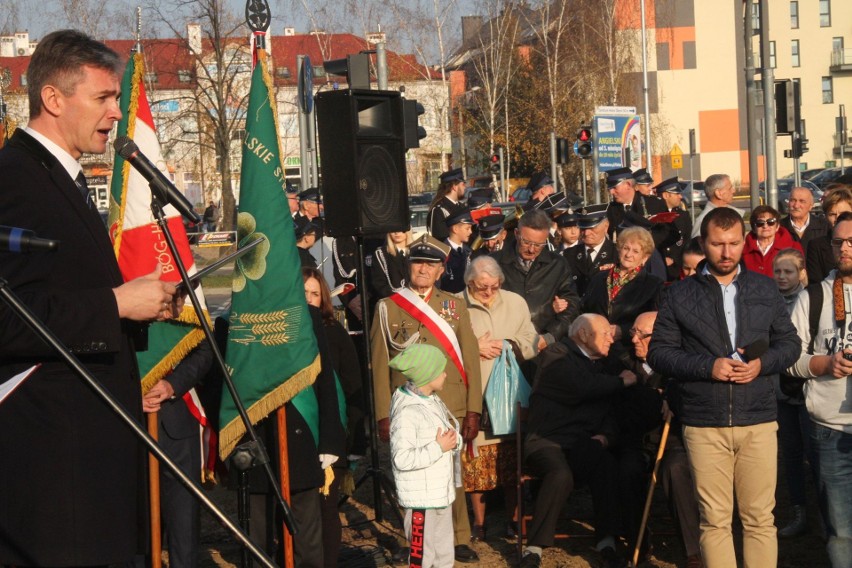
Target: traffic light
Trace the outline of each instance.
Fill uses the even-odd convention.
[[[588,159],[592,157],[593,152],[592,131],[591,126],[582,126],[576,133],[578,145],[577,152],[580,157],[584,159]]]
[[[405,149],[419,148],[419,141],[427,136],[425,128],[419,125],[419,117],[425,113],[425,107],[415,100],[409,100],[403,100],[403,112],[404,118],[403,122],[404,140]]]
[[[500,164],[500,157],[498,153],[496,153],[491,156],[490,161],[490,171],[494,174],[499,174],[501,169]]]
[[[791,134],[796,130],[800,120],[801,109],[800,96],[800,86],[798,81],[786,79],[775,82],[775,102],[776,124],[776,133],[780,135],[787,134]]]

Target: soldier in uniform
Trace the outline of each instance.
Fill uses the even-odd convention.
[[[447,218],[457,213],[465,207],[460,203],[464,197],[465,189],[465,180],[461,169],[457,168],[440,174],[440,183],[438,191],[431,205],[427,218],[427,229],[430,235],[440,241],[446,240],[449,232],[445,222]]]
[[[652,199],[658,199],[653,187],[654,182],[652,177],[645,168],[641,168],[633,172],[632,176],[635,182],[636,191],[642,195]]]
[[[318,226],[320,222],[319,216],[322,205],[322,199],[319,190],[314,187],[304,190],[298,194],[299,208],[297,212],[293,215],[294,222],[298,223],[302,221],[314,221]]]
[[[410,246],[410,277],[407,287],[378,302],[371,332],[371,343],[376,419],[379,437],[388,442],[390,427],[389,411],[392,392],[407,381],[401,373],[389,369],[388,361],[415,341],[435,346],[448,354],[447,377],[443,390],[437,394],[462,425],[462,438],[469,443],[478,435],[480,417],[482,410],[482,395],[478,341],[472,330],[469,314],[463,300],[437,289],[435,285],[443,272],[449,251],[449,246],[425,235]],[[453,506],[453,521],[455,536],[455,560],[462,562],[477,562],[479,557],[468,545],[471,535],[464,490],[459,486]]]
[[[507,232],[504,227],[505,216],[501,213],[495,213],[481,218],[477,222],[481,244],[471,255],[471,261],[479,256],[488,254],[499,251],[503,246]]]
[[[559,244],[555,252],[562,254],[568,249],[576,245],[581,242],[580,236],[579,219],[579,215],[572,212],[564,212],[555,218],[559,240]]]
[[[667,281],[674,281],[680,278],[682,266],[683,252],[692,230],[692,222],[689,214],[683,206],[682,201],[682,193],[683,189],[676,176],[662,182],[654,188],[657,193],[665,203],[668,211],[677,213],[677,217],[673,222],[673,227],[677,234],[673,235],[670,244],[661,250],[666,264]]]
[[[472,250],[468,244],[471,238],[474,222],[469,211],[466,209],[446,219],[446,223],[449,230],[449,235],[445,242],[450,246],[450,250],[443,275],[441,277],[439,284],[440,289],[449,293],[456,294],[465,290],[464,274],[470,262]]]
[[[578,220],[581,236],[581,242],[562,252],[569,265],[577,289],[578,295],[582,298],[591,279],[596,273],[602,270],[609,270],[617,260],[617,252],[614,243],[607,237],[609,230],[609,223],[605,211],[599,211],[580,216]]]
[[[534,174],[530,179],[528,187],[531,193],[529,200],[523,205],[524,211],[527,211],[536,208],[544,202],[549,196],[554,194],[555,190],[553,186],[553,181],[549,175],[543,171]]]
[[[609,221],[609,236],[612,240],[616,230],[622,222],[626,212],[630,211],[642,217],[646,218],[665,211],[665,205],[660,199],[647,197],[636,191],[636,183],[630,168],[620,168],[608,171],[606,182],[608,189],[611,193],[612,199],[607,210],[607,217]]]

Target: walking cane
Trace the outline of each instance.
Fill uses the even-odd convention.
[[[671,415],[666,418],[664,425],[653,471],[646,500],[637,538],[632,557],[632,566],[637,566],[640,548],[646,526],[658,473],[659,467],[664,453],[670,427]]]

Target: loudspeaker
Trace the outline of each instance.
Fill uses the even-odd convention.
[[[396,231],[406,231],[409,227],[408,191],[405,164],[403,101],[398,91],[348,90],[322,92],[316,96],[316,104],[325,223],[328,234],[335,237],[378,234]]]

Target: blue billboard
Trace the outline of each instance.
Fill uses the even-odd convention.
[[[618,114],[596,114],[593,127],[598,171],[603,172],[623,167],[629,167],[632,171],[641,167],[642,151],[640,119],[633,109],[632,113]]]

